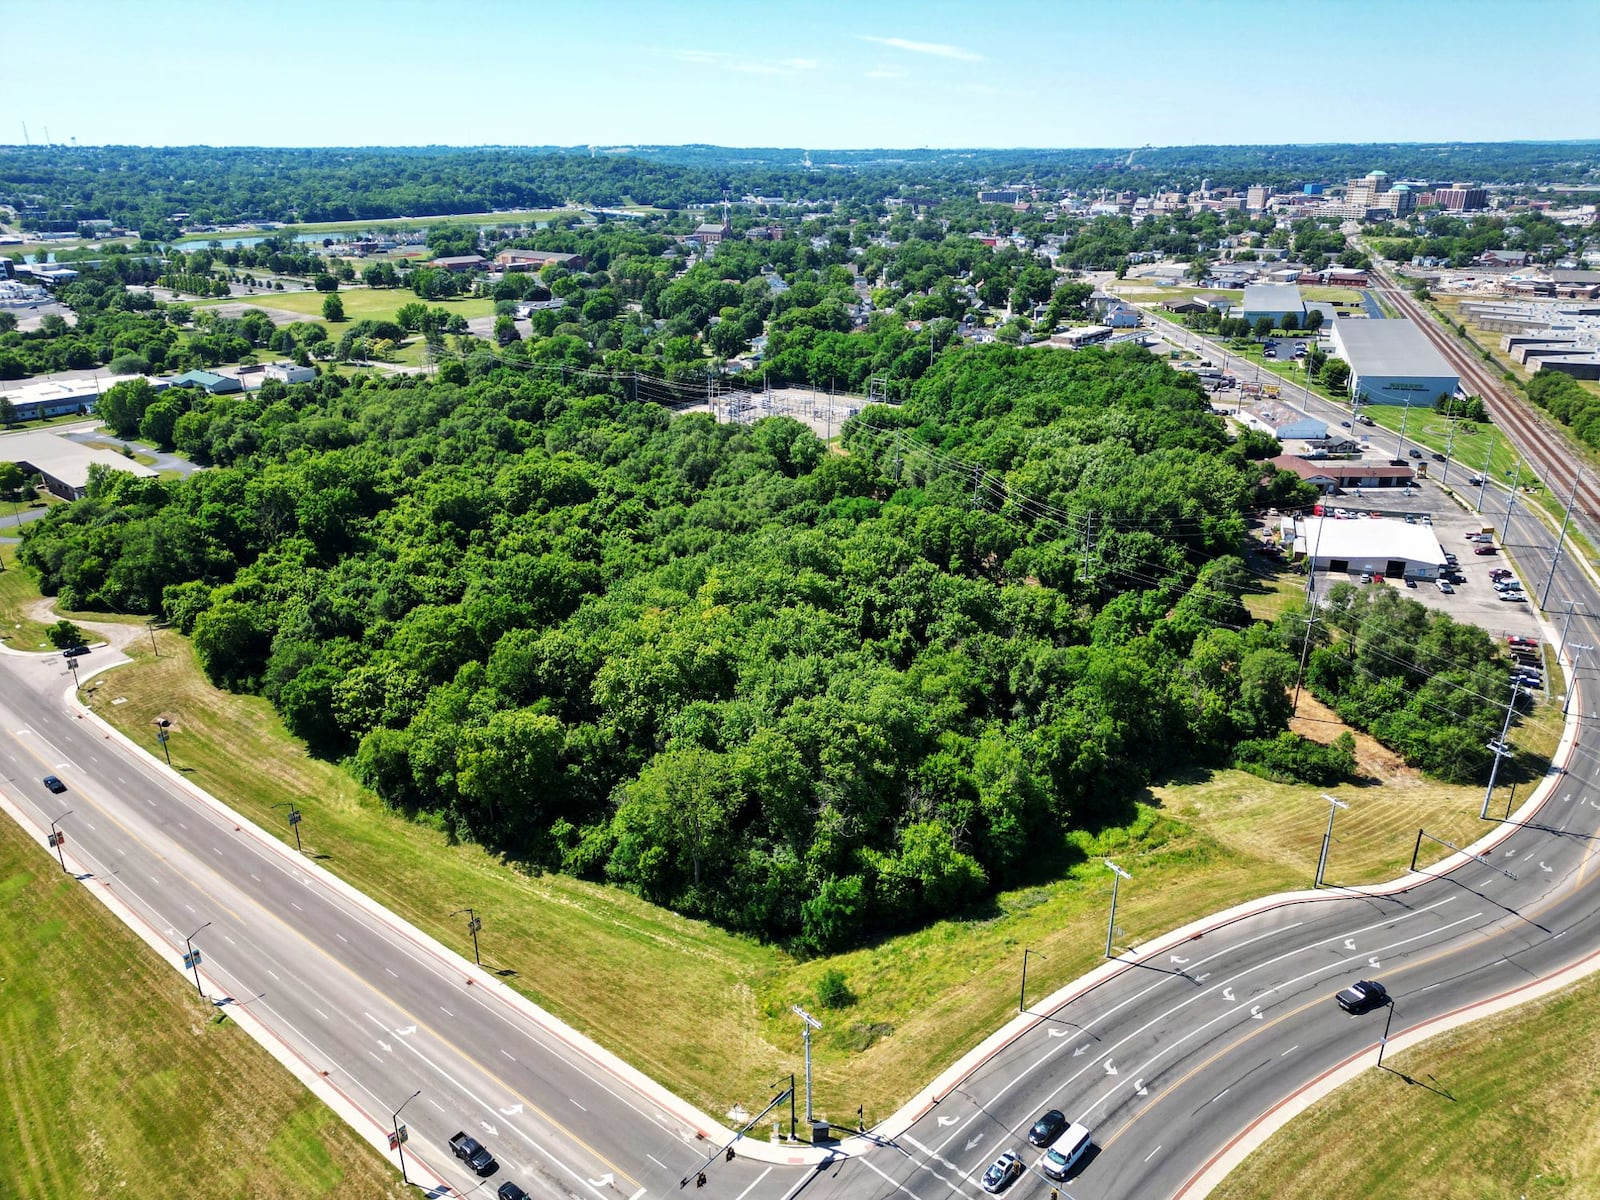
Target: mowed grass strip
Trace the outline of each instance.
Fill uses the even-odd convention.
[[[1439,1036],[1403,1053],[1385,1056],[1386,1070],[1376,1068],[1290,1122],[1210,1194],[1213,1200],[1323,1200],[1329,1197],[1361,1197],[1365,1200],[1480,1200],[1491,1196],[1528,1200],[1592,1200],[1600,1195],[1600,978],[1593,977],[1577,986],[1486,1021]]]
[[[816,1005],[816,983],[829,968],[843,972],[856,1001],[841,1010],[816,1010],[825,1026],[814,1042],[816,1106],[823,1115],[848,1119],[861,1104],[869,1122],[885,1116],[1016,1010],[1022,948],[1043,953],[1029,964],[1029,998],[1034,1002],[1097,965],[1103,951],[1111,879],[1100,858],[1111,855],[1135,877],[1120,890],[1118,946],[1135,946],[1210,912],[1272,891],[1310,886],[1327,810],[1316,789],[1275,784],[1231,770],[1171,782],[1149,792],[1121,825],[1098,836],[1072,832],[1033,884],[1005,891],[976,911],[848,953],[807,961],[644,903],[624,892],[563,876],[532,873],[388,812],[337,766],[312,759],[287,735],[264,699],[220,693],[204,681],[185,638],[162,630],[156,659],[144,638],[129,648],[139,661],[94,680],[90,704],[154,755],[153,719],[172,719],[172,760],[196,782],[292,845],[281,802],[301,807],[306,850],[358,888],[464,954],[472,950],[463,919],[448,914],[470,904],[483,919],[483,962],[533,999],[712,1114],[766,1102],[770,1082],[800,1066],[799,1026],[788,1005]],[[1458,842],[1476,830],[1478,792],[1423,781],[1397,795],[1378,787],[1339,789],[1353,807],[1341,816],[1328,879],[1345,885],[1391,878],[1408,864],[1419,824]]]
[[[397,1172],[231,1022],[224,1019],[101,905],[71,878],[6,816],[0,818],[0,1036],[0,1196],[25,1200],[153,1195],[201,1200],[222,1196],[301,1197],[354,1200],[405,1195]]]
[[[41,598],[38,588],[30,573],[17,565],[17,546],[0,542],[0,563],[5,569],[0,574],[0,637],[13,649],[33,652],[53,649],[46,635],[47,626],[30,614],[29,608]]]

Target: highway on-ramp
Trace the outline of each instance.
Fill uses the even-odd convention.
[[[1484,827],[1501,838],[1479,858],[1459,857],[1446,873],[1419,873],[1384,889],[1335,888],[1264,902],[1164,939],[1147,930],[1148,944],[1035,1007],[1009,1032],[865,1138],[847,1138],[836,1155],[743,1141],[731,1163],[717,1154],[724,1131],[518,998],[501,981],[432,941],[198,791],[76,707],[59,657],[0,656],[0,795],[37,838],[57,819],[68,867],[175,961],[194,935],[203,993],[254,1031],[365,1135],[382,1147],[394,1108],[405,1102],[408,1171],[439,1194],[485,1194],[509,1178],[536,1195],[628,1200],[686,1192],[729,1200],[781,1197],[978,1197],[981,1170],[1002,1149],[1017,1149],[1031,1168],[1040,1155],[1022,1136],[1041,1109],[1054,1107],[1094,1128],[1095,1148],[1061,1189],[1072,1198],[1194,1195],[1204,1168],[1265,1114],[1329,1071],[1375,1060],[1387,1021],[1396,1036],[1520,988],[1600,952],[1598,761],[1583,729],[1568,741],[1537,813]],[[1575,603],[1570,640],[1600,645],[1591,617],[1600,605],[1587,574],[1563,559],[1556,594]],[[485,1187],[451,1159],[444,1143],[459,1128],[480,1137],[501,1161]],[[1387,983],[1395,1007],[1350,1017],[1332,1003],[1334,990],[1368,976]],[[1043,1198],[1051,1184],[1031,1169],[1007,1194]],[[1554,538],[1528,527],[1529,560]],[[52,796],[38,780],[54,773],[70,790]],[[1424,838],[1423,865],[1449,852]],[[115,661],[115,652],[97,651],[85,663]],[[707,1158],[703,1191],[692,1177]],[[1336,849],[1327,878],[1340,879]]]

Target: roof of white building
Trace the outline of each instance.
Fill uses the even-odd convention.
[[[1381,376],[1454,377],[1458,374],[1412,321],[1401,319],[1360,319],[1340,318],[1334,322],[1333,336],[1357,375]]]
[[[1444,552],[1431,526],[1410,524],[1398,519],[1353,518],[1349,519],[1303,517],[1296,523],[1295,552],[1310,555],[1318,560],[1337,559],[1359,560],[1394,559],[1437,565],[1445,564]]]
[[[112,451],[86,446],[55,434],[43,432],[27,432],[0,436],[0,460],[16,463],[24,462],[69,486],[80,489],[87,487],[90,464],[98,463],[109,469],[125,471],[143,477],[156,477],[157,471]]]

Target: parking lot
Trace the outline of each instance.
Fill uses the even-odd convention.
[[[1404,489],[1367,489],[1358,497],[1354,491],[1330,493],[1325,502],[1326,509],[1343,509],[1352,520],[1375,519],[1369,514],[1377,512],[1382,520],[1404,520],[1409,515],[1420,524],[1426,517],[1442,549],[1457,556],[1460,580],[1447,595],[1431,580],[1419,580],[1411,587],[1401,578],[1363,584],[1361,572],[1328,574],[1326,580],[1364,586],[1392,587],[1432,609],[1447,613],[1455,620],[1480,626],[1500,641],[1508,634],[1543,638],[1536,607],[1543,578],[1529,578],[1496,539],[1494,553],[1475,554],[1476,543],[1466,537],[1494,524],[1493,512],[1479,516],[1445,495],[1436,483],[1421,480],[1407,497]],[[1491,584],[1490,570],[1510,569],[1523,584],[1526,600],[1504,601]]]

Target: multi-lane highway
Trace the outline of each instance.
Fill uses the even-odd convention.
[[[513,1179],[535,1195],[635,1200],[687,1190],[724,1200],[776,1197],[978,1197],[981,1170],[1003,1148],[1036,1162],[1022,1135],[1041,1110],[1054,1107],[1094,1128],[1096,1147],[1063,1188],[1073,1198],[1197,1195],[1204,1171],[1245,1130],[1317,1077],[1374,1058],[1387,1022],[1396,1036],[1569,967],[1600,951],[1600,866],[1592,861],[1600,836],[1600,764],[1581,731],[1560,753],[1567,773],[1552,777],[1540,809],[1508,825],[1485,824],[1500,840],[1483,856],[1367,894],[1334,890],[1255,905],[1129,955],[1033,1009],[1008,1034],[864,1139],[848,1139],[835,1156],[746,1142],[733,1162],[714,1155],[722,1136],[714,1123],[551,1021],[504,986],[236,817],[75,707],[58,657],[0,655],[0,736],[6,805],[39,838],[58,817],[68,867],[176,962],[192,934],[204,993],[233,1013],[380,1147],[395,1108],[406,1101],[407,1171],[442,1194],[481,1186],[445,1150],[447,1136],[463,1128],[487,1143],[502,1163],[491,1183]],[[1588,574],[1568,556],[1558,563],[1550,606],[1560,623],[1571,600],[1570,641],[1598,645],[1600,600]],[[1531,580],[1547,570],[1555,537],[1527,514],[1515,511],[1505,533]],[[1334,990],[1366,976],[1386,982],[1395,1007],[1352,1018],[1333,1005]],[[1050,1184],[1030,1170],[1008,1194],[1042,1198]],[[70,790],[53,796],[37,781],[58,775]],[[96,651],[85,667],[116,661],[114,652]],[[709,1156],[703,1192],[692,1178]],[[1446,853],[1425,843],[1424,863]]]

